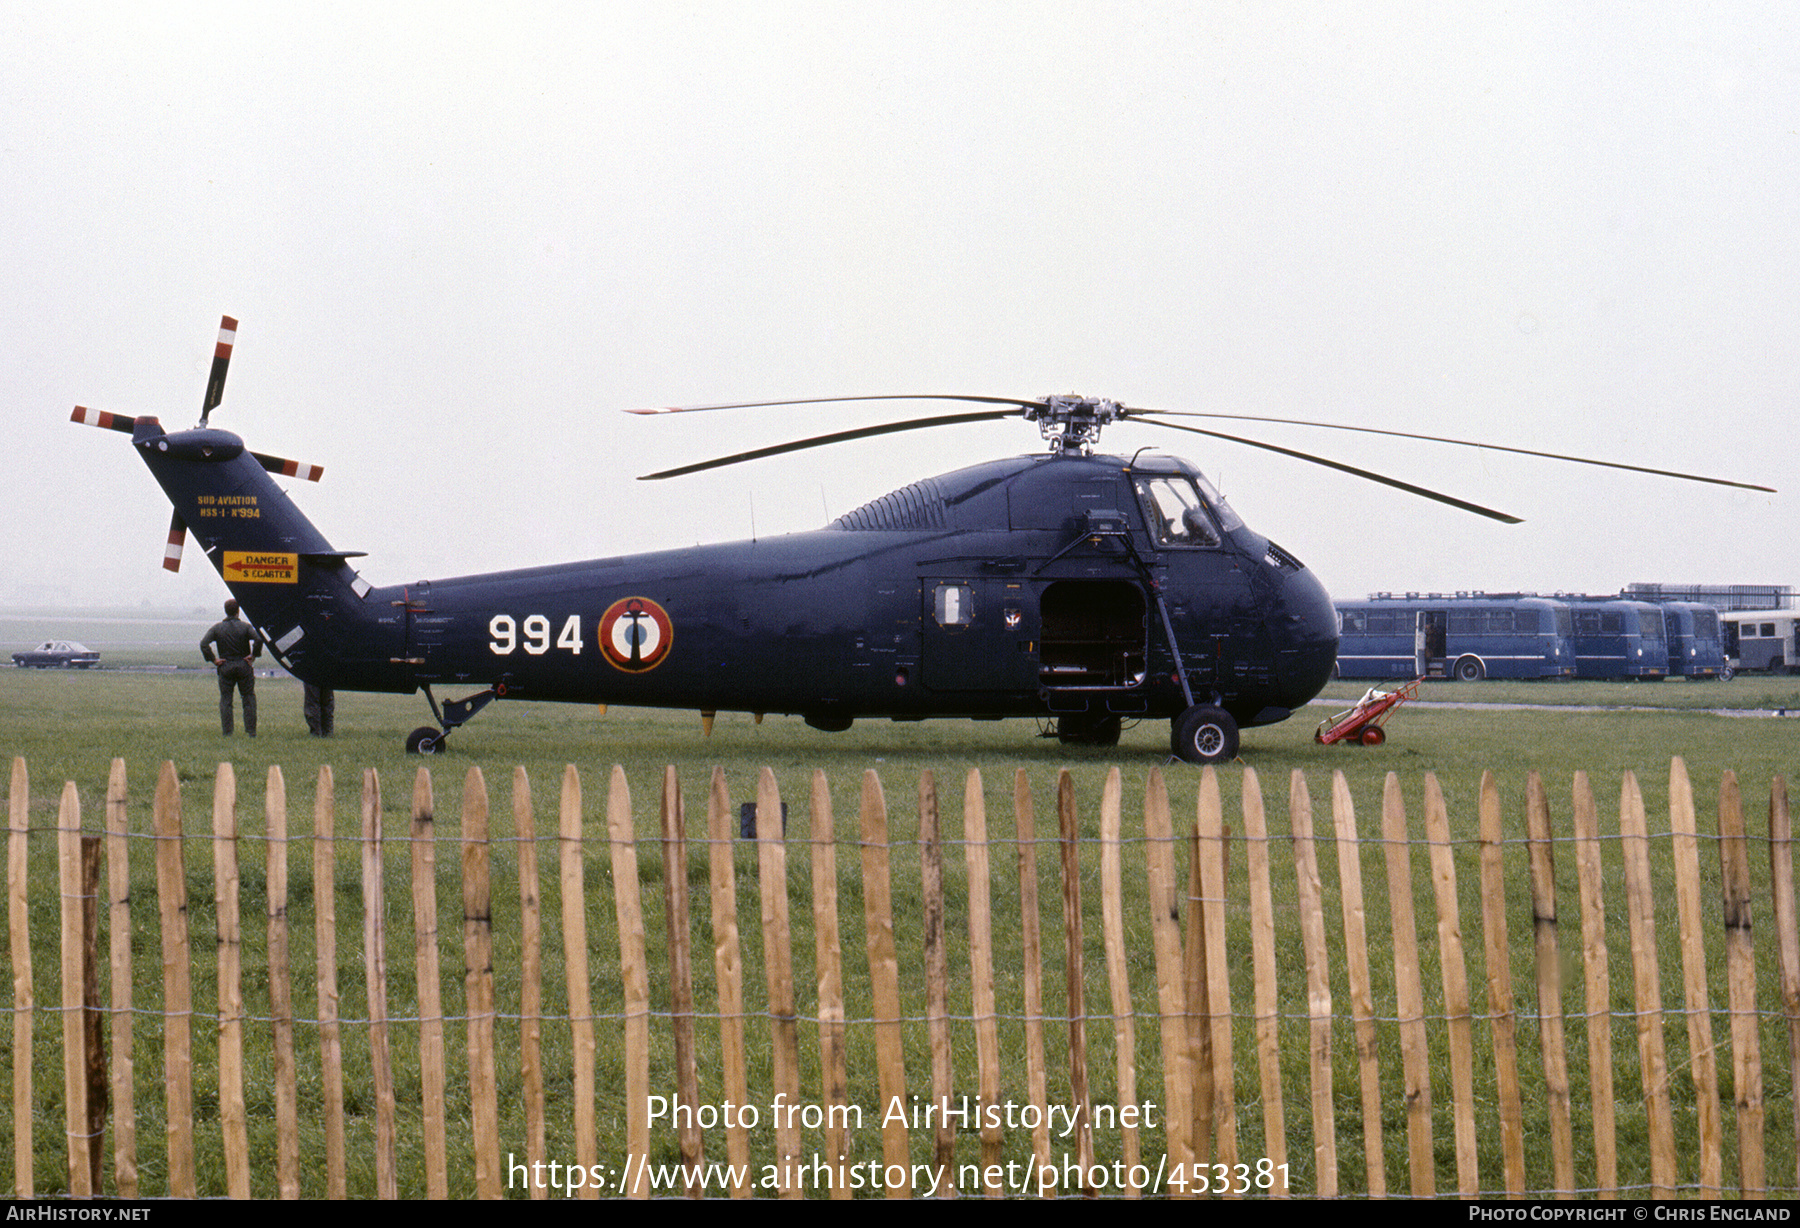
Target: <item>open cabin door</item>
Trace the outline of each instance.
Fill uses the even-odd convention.
[[[1134,582],[1119,580],[1059,580],[1044,587],[1040,599],[1042,627],[1039,680],[1048,689],[1123,689],[1142,685],[1146,674],[1148,629],[1147,606],[1142,588]]]

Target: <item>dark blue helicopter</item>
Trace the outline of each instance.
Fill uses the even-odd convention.
[[[169,434],[157,421],[77,408],[72,420],[127,433],[175,507],[164,566],[174,571],[191,531],[280,663],[303,680],[332,689],[425,694],[437,723],[409,734],[408,751],[442,751],[447,734],[497,698],[699,709],[707,726],[718,710],[797,714],[822,731],[847,730],[855,719],[1050,717],[1064,743],[1116,745],[1124,719],[1170,719],[1172,753],[1193,763],[1235,757],[1241,728],[1280,722],[1316,695],[1333,673],[1337,643],[1336,613],[1322,584],[1296,557],[1248,527],[1191,463],[1159,454],[1121,457],[1092,454],[1101,428],[1124,417],[1279,452],[1513,524],[1518,518],[1319,456],[1163,419],[1178,417],[1294,422],[1236,415],[1155,413],[1087,397],[822,398],[818,400],[932,399],[998,406],[823,435],[647,475],[655,480],[846,440],[1013,416],[1037,422],[1049,452],[976,465],[902,487],[811,533],[384,587],[371,586],[305,517],[271,475],[318,480],[318,469],[247,450],[239,437],[208,425],[223,392],[237,321],[225,316],[198,427]],[[1502,450],[1736,486],[1746,484],[1506,447]],[[631,412],[654,413],[812,403],[791,401]],[[478,688],[464,699],[438,699],[432,688]]]

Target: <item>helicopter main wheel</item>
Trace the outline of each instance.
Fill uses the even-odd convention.
[[[1203,764],[1225,762],[1237,757],[1240,742],[1238,724],[1226,710],[1208,705],[1194,705],[1172,721],[1171,750],[1175,756],[1187,762]]]
[[[1058,718],[1058,741],[1064,744],[1109,748],[1118,746],[1122,728],[1122,718],[1115,714],[1103,714],[1097,717],[1091,714],[1084,714],[1079,716],[1065,715]]]
[[[1469,682],[1483,680],[1485,676],[1485,665],[1476,657],[1465,657],[1458,660],[1454,668],[1454,675],[1457,680]]]
[[[1372,747],[1379,746],[1385,743],[1385,731],[1379,726],[1370,725],[1364,728],[1358,739],[1362,745]]]
[[[408,735],[405,742],[406,752],[410,754],[443,754],[448,734],[435,728],[429,727],[419,727]]]

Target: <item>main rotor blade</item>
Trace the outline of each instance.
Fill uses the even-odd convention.
[[[628,409],[622,412],[641,415],[653,415],[720,410],[868,401],[907,400],[942,400],[977,403],[1011,405],[1023,408],[1043,404],[1042,400],[951,394],[895,394],[890,395],[826,397],[671,407]]]
[[[220,330],[213,363],[204,396],[200,422],[203,426],[207,424],[211,413],[221,402],[238,323],[237,319],[222,315]]]
[[[835,443],[931,427],[1001,419],[1017,416],[1014,410],[946,415],[885,424],[828,434],[745,452],[642,476],[638,480],[658,480]]]
[[[1768,493],[1777,493],[1774,489],[1766,486],[1629,464],[1488,443],[1345,424],[1284,418],[1198,412],[1153,410],[1132,408],[1122,411],[1131,416],[1150,414],[1166,417],[1185,417],[1292,425],[1349,431],[1493,450],[1541,458],[1553,459]]]
[[[1508,524],[1522,523],[1523,519],[1402,481],[1315,455],[1271,444],[1214,431],[1138,416],[1138,421],[1255,447],[1313,463],[1385,485]]]

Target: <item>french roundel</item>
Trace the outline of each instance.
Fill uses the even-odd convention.
[[[665,610],[653,600],[643,597],[628,597],[615,602],[603,614],[599,623],[599,640],[603,654],[613,666],[627,672],[642,672],[654,668],[667,656],[673,640],[673,625]]]

